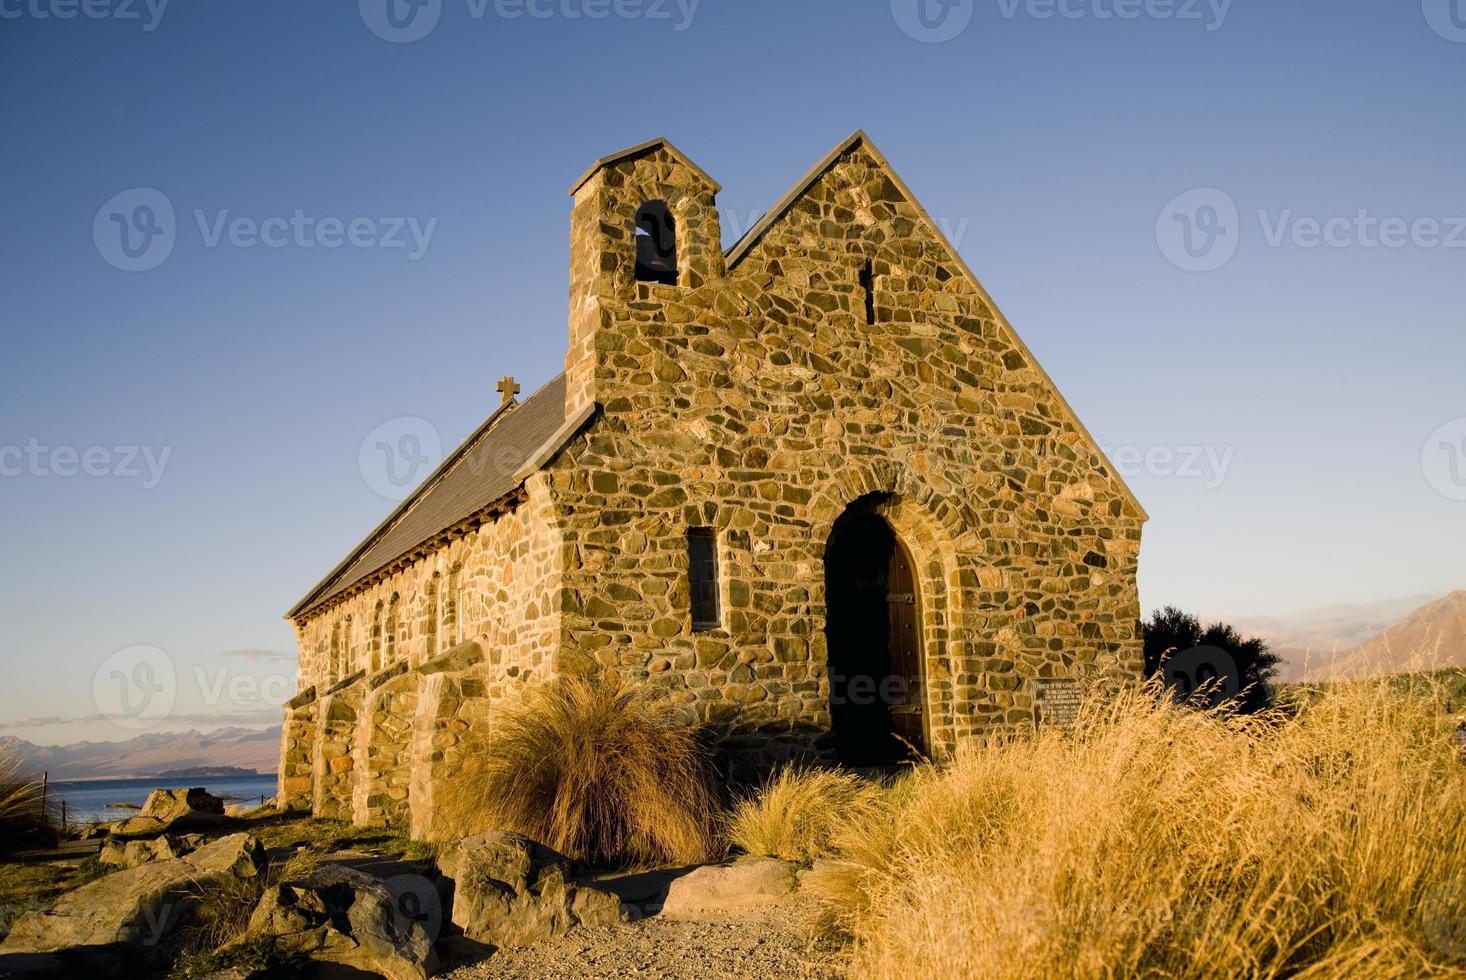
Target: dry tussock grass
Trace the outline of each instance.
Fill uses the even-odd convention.
[[[486,731],[474,735],[465,743],[466,765],[445,791],[439,807],[451,837],[501,830],[518,832],[575,859],[602,865],[688,864],[713,859],[720,851],[716,822],[719,802],[712,788],[705,749],[696,731],[688,728],[652,690],[628,688],[611,679],[566,678],[532,689],[498,715]]]
[[[805,861],[831,856],[834,832],[860,812],[880,806],[881,792],[879,785],[846,771],[789,766],[781,770],[754,795],[737,803],[728,818],[726,834],[730,842],[750,854],[770,856],[786,860]]]
[[[18,755],[0,748],[0,853],[54,843],[55,833],[43,810],[41,782],[26,772]]]
[[[1088,708],[1079,732],[967,745],[944,767],[917,770],[879,808],[858,810],[834,832],[834,845],[849,869],[823,885],[830,915],[853,942],[851,975],[881,977],[1390,977],[1465,976],[1462,879],[1466,840],[1466,770],[1454,756],[1439,699],[1373,680],[1338,686],[1316,694],[1289,716],[1278,712],[1247,718],[1181,709],[1140,690]]]

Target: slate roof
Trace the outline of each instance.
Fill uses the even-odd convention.
[[[286,615],[289,619],[345,591],[415,549],[419,545],[512,493],[530,473],[540,468],[559,446],[546,450],[566,426],[565,377],[562,373],[521,403],[502,405],[438,467],[399,507]]]

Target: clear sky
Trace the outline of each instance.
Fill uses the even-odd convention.
[[[0,732],[50,742],[135,735],[106,721],[113,671],[172,677],[167,727],[272,722],[291,682],[292,635],[281,614],[389,511],[392,482],[372,467],[373,445],[451,448],[493,409],[498,377],[514,373],[529,392],[561,370],[566,339],[568,185],[596,156],[664,134],[719,180],[729,242],[841,138],[863,127],[940,223],[1150,510],[1140,569],[1143,605],[1179,604],[1207,615],[1260,615],[1466,586],[1466,380],[1466,2],[1454,0],[950,0],[564,0],[235,0],[0,0],[0,258],[5,377],[0,390]]]

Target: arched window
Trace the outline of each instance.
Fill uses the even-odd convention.
[[[341,623],[342,676],[352,673],[357,669],[354,662],[352,644],[352,616],[347,614]]]
[[[657,200],[644,203],[636,214],[635,234],[636,248],[635,280],[676,286],[678,275],[675,221],[665,202]]]

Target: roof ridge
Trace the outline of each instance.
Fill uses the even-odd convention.
[[[561,372],[530,395],[523,402],[513,399],[503,402],[451,452],[445,456],[442,462],[334,567],[289,610],[286,618],[291,618],[315,603],[337,579],[408,516],[429,492],[445,478],[470,451],[490,435],[505,420],[551,388],[565,375]]]

